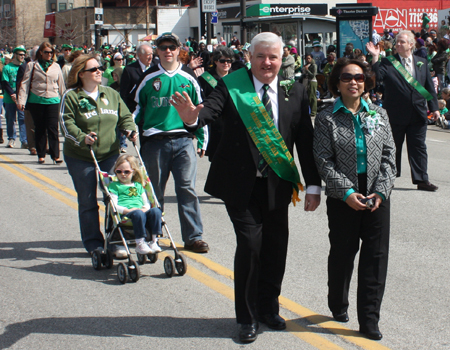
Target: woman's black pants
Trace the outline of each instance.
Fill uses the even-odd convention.
[[[59,158],[60,151],[59,148],[59,135],[58,131],[59,113],[59,104],[44,104],[28,103],[27,106],[30,111],[31,112],[35,127],[35,140],[37,153],[39,158],[45,158],[47,146],[47,138],[48,140],[48,146],[50,155],[52,159]]]

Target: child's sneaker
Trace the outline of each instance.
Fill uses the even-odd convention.
[[[136,250],[135,248],[136,253],[144,255],[150,254],[154,254],[155,252],[151,247],[150,248],[146,242],[142,242],[138,244],[137,243]]]
[[[154,250],[155,253],[158,253],[162,251],[160,247],[157,243],[157,242],[152,241],[148,243],[150,244],[149,245],[150,249]]]
[[[442,126],[444,129],[448,129],[449,127],[449,121],[445,119],[442,121]]]

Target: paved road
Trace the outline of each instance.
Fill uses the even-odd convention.
[[[80,242],[75,194],[65,165],[36,164],[37,159],[21,149],[7,149],[2,146],[0,152],[1,229],[0,236],[0,349],[130,349],[150,347],[168,349],[239,349],[245,346],[237,342],[233,306],[233,290],[232,271],[235,242],[233,231],[222,203],[202,191],[209,165],[206,159],[200,159],[197,181],[205,232],[204,237],[211,247],[210,253],[202,255],[185,252],[188,262],[188,273],[184,276],[165,277],[162,260],[141,267],[141,278],[137,283],[119,284],[115,269],[95,271]],[[289,320],[287,331],[275,332],[263,326],[257,341],[245,347],[250,349],[450,349],[449,227],[449,213],[450,133],[431,126],[428,133],[430,179],[441,188],[437,193],[418,192],[411,183],[406,158],[404,153],[404,175],[398,179],[392,197],[392,220],[390,256],[387,288],[382,309],[380,327],[384,337],[381,342],[366,340],[357,334],[355,275],[351,289],[350,322],[345,325],[333,322],[326,305],[326,269],[328,246],[325,200],[315,213],[304,213],[300,207],[290,207],[290,242],[285,280],[282,293],[282,315]],[[166,219],[176,242],[181,244],[175,194],[170,182],[166,199]]]

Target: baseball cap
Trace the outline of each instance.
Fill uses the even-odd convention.
[[[155,41],[155,43],[158,47],[162,41],[171,41],[178,46],[181,46],[181,43],[178,36],[176,34],[169,32],[168,32],[161,34]]]
[[[19,47],[14,48],[13,53],[15,53],[19,51],[21,51],[25,53],[26,53],[26,49],[22,46],[17,46]]]

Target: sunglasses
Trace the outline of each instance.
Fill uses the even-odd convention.
[[[115,174],[119,174],[119,175],[123,173],[125,176],[131,175],[130,174],[134,171],[126,170],[123,171],[119,170],[114,171],[117,173]]]
[[[353,75],[349,73],[342,73],[340,76],[339,80],[342,82],[346,83],[350,82],[354,79],[357,83],[364,83],[366,78],[366,77],[364,74],[360,73]]]
[[[16,54],[19,56],[25,56],[25,54]]]
[[[233,62],[229,59],[219,59],[218,61],[223,64],[226,63],[230,64]]]
[[[53,51],[43,51],[43,54],[53,54]]]
[[[123,58],[115,58],[114,60],[121,61],[119,60],[123,60]]]
[[[162,46],[158,46],[158,49],[162,51],[166,51],[168,48],[170,51],[174,51],[178,48],[177,47],[176,45],[160,45]]]
[[[96,67],[94,67],[89,69],[85,69],[82,71],[94,73],[98,71],[97,70],[101,71],[104,69],[100,66]]]

